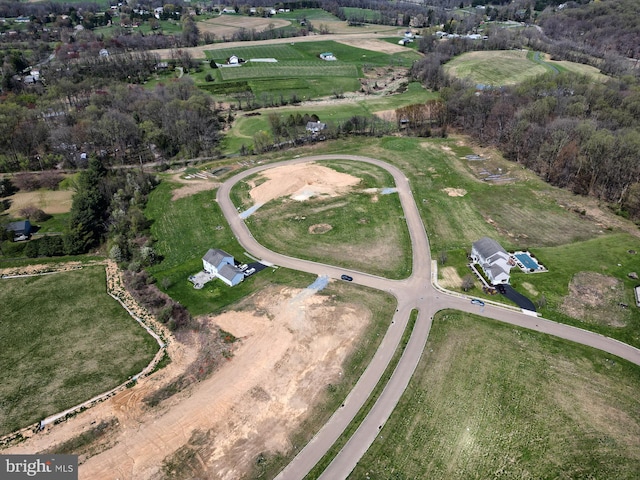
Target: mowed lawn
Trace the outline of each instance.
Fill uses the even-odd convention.
[[[143,369],[158,350],[158,344],[120,305],[106,293],[106,278],[104,267],[88,267],[78,271],[26,278],[0,280],[0,434],[5,434],[68,408],[116,386]]]
[[[469,52],[456,57],[443,66],[446,72],[456,77],[469,80],[474,83],[497,86],[517,84],[528,78],[546,73],[547,69],[542,65],[527,59],[527,51],[521,50],[509,50],[505,51],[487,51]]]
[[[230,287],[217,279],[207,283],[200,291],[194,288],[187,278],[203,269],[202,258],[209,248],[220,248],[233,255],[235,259],[246,263],[254,261],[245,252],[228,226],[215,199],[216,190],[205,191],[173,201],[171,197],[173,188],[179,186],[167,181],[160,184],[151,194],[145,212],[146,216],[152,221],[152,233],[157,240],[156,248],[163,261],[147,270],[156,278],[158,287],[185,306],[193,316],[214,313],[269,284],[274,283],[290,285],[303,288],[312,283],[316,277],[306,273],[283,269],[266,269],[250,277],[235,287]]]
[[[361,182],[345,194],[329,198],[320,197],[299,201],[284,197],[272,200],[253,213],[245,222],[258,242],[275,251],[291,256],[393,278],[404,278],[411,274],[411,245],[397,192],[388,194],[367,192],[366,189],[381,189],[395,187],[392,177],[385,171],[375,166],[345,161],[331,161],[318,164],[361,178]],[[328,226],[330,230],[317,234],[322,225]]]
[[[520,479],[569,478],[637,479],[640,466],[640,368],[601,352],[540,334],[457,312],[445,311],[436,316],[422,360],[398,406],[374,443],[348,478],[353,479],[387,479],[516,478]]]

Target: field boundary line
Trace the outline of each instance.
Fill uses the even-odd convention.
[[[111,260],[101,261],[87,266],[105,265],[107,294],[119,303],[133,319],[141,325],[156,341],[160,348],[151,361],[138,373],[132,376],[124,382],[109,390],[56,414],[51,415],[42,420],[0,437],[0,447],[5,447],[15,442],[20,442],[43,430],[49,424],[56,425],[110,398],[120,391],[133,386],[138,380],[150,375],[167,353],[167,343],[165,339],[171,336],[165,327],[158,323],[154,316],[138,304],[128,291],[124,288],[120,268]],[[83,268],[83,264],[71,269],[0,277],[1,278],[13,278],[28,277],[79,270]],[[154,327],[161,333],[155,332]]]

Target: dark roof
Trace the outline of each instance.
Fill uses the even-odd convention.
[[[24,220],[22,221],[18,221],[7,224],[6,230],[14,232],[18,234],[26,234],[30,233],[31,229],[31,225],[29,220]]]
[[[474,248],[480,255],[486,259],[490,257],[499,252],[507,253],[505,249],[496,241],[488,237],[484,237],[479,240],[473,243]]]
[[[309,121],[306,126],[306,130],[322,130],[326,128],[326,124],[321,122],[315,122]]]
[[[217,268],[221,265],[220,264],[225,257],[229,257],[233,258],[233,256],[226,252],[220,249],[209,249],[203,258],[203,260],[207,262]]]

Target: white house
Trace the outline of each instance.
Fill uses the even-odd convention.
[[[321,59],[325,60],[326,61],[336,61],[337,59],[332,52],[324,52],[319,55]]]
[[[484,237],[472,244],[471,257],[474,263],[479,264],[489,281],[494,285],[502,283],[508,283],[510,278],[510,270],[514,263],[510,256],[502,246],[494,240],[488,237]]]
[[[231,55],[228,60],[228,64],[233,65],[238,65],[240,61],[239,57],[235,55]]]
[[[306,131],[308,131],[312,133],[312,134],[316,134],[322,130],[326,129],[326,124],[321,122],[313,122],[311,121],[306,124]]]
[[[243,272],[235,266],[234,257],[223,250],[217,249],[209,249],[202,259],[203,263],[203,269],[208,273],[218,278],[231,287],[240,283],[244,278]]]

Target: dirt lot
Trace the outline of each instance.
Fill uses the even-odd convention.
[[[128,479],[161,478],[163,461],[193,471],[185,477],[235,479],[252,467],[259,453],[282,451],[290,447],[289,437],[319,399],[327,384],[338,382],[341,375],[340,365],[370,320],[370,312],[358,304],[337,304],[328,297],[318,295],[312,290],[273,287],[246,299],[237,311],[231,311],[208,320],[239,338],[233,357],[209,378],[170,398],[153,409],[143,407],[142,398],[184,371],[196,356],[196,348],[173,343],[173,360],[170,365],[107,401],[2,453],[35,452],[45,450],[89,430],[97,423],[116,420],[118,426],[107,434],[92,450],[99,452],[80,467],[80,479]],[[183,451],[196,448],[197,461],[193,464],[175,460]],[[194,438],[207,439],[194,447]]]
[[[569,294],[562,300],[561,311],[574,318],[582,319],[587,322],[616,327],[625,327],[630,315],[628,310],[618,305],[625,301],[624,284],[616,278],[593,272],[580,272],[574,276],[569,285]],[[616,315],[610,314],[618,310]]]
[[[305,200],[314,196],[335,196],[345,192],[351,187],[359,183],[360,179],[350,175],[338,172],[329,168],[315,164],[304,164],[299,165],[276,167],[265,171],[261,174],[268,180],[252,188],[250,195],[256,204],[263,204],[273,199],[288,195],[295,200]]]
[[[291,21],[275,18],[249,17],[245,16],[225,15],[221,15],[218,17],[206,20],[197,24],[201,33],[212,33],[218,38],[231,38],[233,34],[242,29],[261,31],[268,29],[271,24],[275,29],[289,25]]]
[[[172,199],[173,201],[193,195],[202,191],[212,190],[219,187],[220,183],[208,179],[194,178],[188,179],[182,178],[182,172],[171,176],[171,181],[182,185],[181,187],[177,188],[172,191]]]

